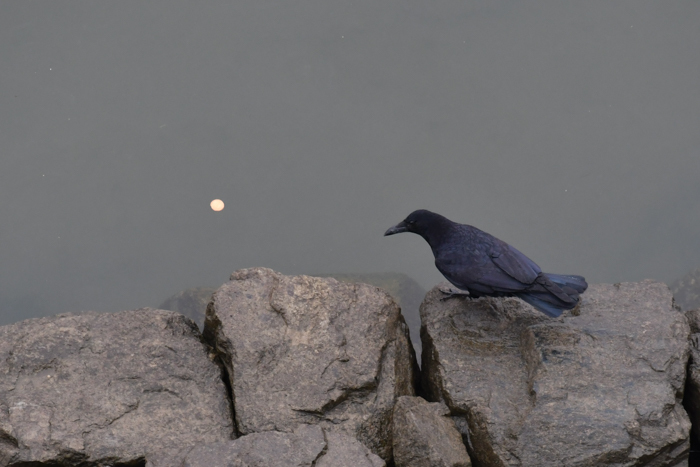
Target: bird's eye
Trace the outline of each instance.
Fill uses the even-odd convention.
[[[411,225],[415,224],[415,220],[408,220],[407,224],[408,223],[410,225]]]

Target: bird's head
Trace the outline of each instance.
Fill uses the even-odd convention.
[[[390,228],[385,232],[384,236],[394,235],[395,234],[405,232],[412,232],[424,236],[430,230],[441,224],[445,221],[449,222],[447,219],[440,215],[427,210],[417,210],[413,212],[400,223]]]

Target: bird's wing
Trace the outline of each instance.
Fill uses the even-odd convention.
[[[491,257],[493,263],[510,276],[524,284],[535,285],[542,288],[546,293],[554,296],[564,304],[574,306],[578,300],[570,297],[561,287],[551,280],[547,275],[542,273],[541,269],[531,260],[516,249],[504,242],[499,241],[500,243],[497,247],[492,249]]]
[[[473,227],[464,225],[454,233],[458,236],[434,249],[435,263],[439,271],[454,285],[460,288],[481,294],[514,293],[522,291],[531,287],[541,271],[537,265],[524,255],[504,242],[487,233]]]
[[[524,284],[532,284],[541,272],[539,266],[519,251],[506,243],[499,240],[495,239],[497,241],[492,244],[489,254],[493,263],[510,277]]]

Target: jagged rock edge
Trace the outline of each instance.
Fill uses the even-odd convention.
[[[224,353],[219,349],[222,347],[228,349],[233,356],[234,350],[229,341],[223,342],[219,345],[220,330],[222,326],[221,322],[214,312],[215,293],[206,308],[203,330],[201,334],[203,342],[208,346],[213,356],[212,361],[219,367],[222,380],[226,389],[228,403],[232,421],[232,438],[241,436],[238,426],[235,410],[235,396],[231,383],[234,377],[233,368],[229,368],[222,356]]]

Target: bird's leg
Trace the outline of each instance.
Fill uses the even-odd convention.
[[[439,290],[447,296],[440,298],[440,301],[444,301],[451,298],[460,297],[470,297],[469,292],[456,289],[449,287],[440,287]]]

